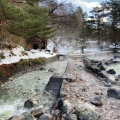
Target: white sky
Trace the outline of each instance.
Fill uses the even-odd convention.
[[[100,3],[104,1],[107,1],[105,0],[67,0],[66,1],[67,4],[68,3],[70,2],[76,6],[78,6],[82,7],[83,11],[87,11],[85,12],[89,13],[89,11],[91,11],[93,7],[100,6]],[[65,1],[65,0],[58,0],[59,2],[64,1]]]

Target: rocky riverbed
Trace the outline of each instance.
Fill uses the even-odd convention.
[[[49,110],[52,105],[55,98],[54,93],[48,93],[45,91],[45,87],[49,80],[51,76],[55,73],[64,73],[65,70],[67,65],[67,60],[63,60],[65,61],[55,61],[46,65],[47,66],[40,67],[38,71],[34,71],[20,76],[20,77],[15,78],[11,81],[5,84],[0,90],[0,120],[5,120],[14,115],[18,115],[24,112],[30,112],[31,110],[32,109],[28,109],[24,108],[24,102],[29,99],[32,98],[38,98],[36,99],[40,101],[37,104],[36,102],[36,106],[42,106],[45,110],[45,112],[49,112]]]
[[[66,93],[66,97],[64,98],[65,104],[70,112],[67,114],[71,114],[69,115],[76,113],[78,120],[84,120],[82,119],[89,120],[120,120],[120,97],[119,99],[120,93],[119,84],[114,84],[108,83],[103,80],[103,81],[100,80],[94,75],[84,69],[84,66],[80,57],[76,58],[73,57],[72,59],[69,59],[69,63],[67,71],[69,73],[76,74],[77,76],[77,78],[75,82],[74,83],[70,83],[66,82],[64,86],[64,90]],[[76,109],[78,109],[77,112],[76,111]],[[64,119],[62,120],[66,120],[68,119]],[[67,104],[66,102],[67,100]],[[73,118],[72,120],[74,120]],[[72,111],[74,112],[71,112]]]
[[[27,112],[34,116],[40,116],[38,120],[119,120],[120,118],[120,91],[119,87],[120,87],[119,81],[116,82],[118,83],[109,83],[103,80],[99,80],[95,75],[90,72],[86,71],[85,67],[83,63],[83,58],[80,56],[73,56],[69,58],[70,59],[60,61],[56,61],[47,65],[48,66],[41,67],[39,71],[34,71],[21,76],[8,83],[1,89],[0,106],[0,116],[2,116],[0,120],[5,120],[14,115],[21,115],[21,113]],[[33,108],[24,108],[24,103],[30,101],[34,102]],[[58,108],[57,104],[56,97],[61,97],[63,104],[61,108]],[[59,81],[62,80],[62,82],[56,82],[55,79]],[[17,118],[14,118],[10,120],[14,120]],[[57,94],[56,96],[56,92],[57,90]],[[31,120],[35,120],[37,119],[33,119]],[[57,73],[59,74],[54,74]],[[38,107],[40,108],[35,108]]]

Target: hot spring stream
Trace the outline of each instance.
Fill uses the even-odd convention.
[[[51,94],[52,95],[46,95],[42,94],[45,92],[45,87],[48,82],[50,77],[55,73],[64,73],[65,70],[68,62],[67,60],[63,61],[55,61],[44,66],[45,69],[37,71],[34,71],[23,75],[19,77],[14,79],[14,80],[7,83],[6,83],[4,87],[0,89],[0,120],[5,120],[9,118],[14,115],[20,114],[26,111],[30,113],[30,109],[25,109],[24,106],[24,102],[27,100],[36,96],[39,98],[39,106],[43,106],[45,110],[49,112],[50,108],[52,104],[55,99],[55,96]],[[105,60],[113,59],[113,55],[110,53],[107,53],[103,54],[94,54],[84,55],[88,58],[90,59],[101,60],[102,62],[103,58]],[[120,74],[120,64],[115,64],[111,65],[105,67],[108,69],[114,69],[116,72],[116,74]],[[50,69],[52,68],[54,72],[50,72],[49,69]]]
[[[114,58],[114,55],[111,53],[107,53],[103,54],[105,53],[100,54],[102,53],[98,54],[95,53],[91,54],[85,56],[89,59],[90,59],[103,61],[104,60],[109,60]],[[115,63],[117,64],[114,64],[106,66],[105,65],[106,69],[106,70],[113,69],[116,71],[116,75],[120,74],[120,63]],[[116,59],[113,60],[120,61],[120,58],[118,58]]]
[[[67,60],[65,61],[56,61],[52,63],[50,63],[45,66],[44,65],[45,70],[34,71],[23,75],[19,77],[14,79],[13,81],[6,83],[4,87],[1,89],[0,90],[0,120],[5,120],[14,115],[20,114],[26,111],[29,112],[30,110],[24,108],[24,102],[29,99],[35,97],[36,95],[38,96],[40,101],[39,100],[39,105],[44,106],[44,107],[46,111],[49,110],[55,98],[53,95],[43,95],[45,87],[48,82],[50,77],[55,73],[63,73],[65,70],[67,64]],[[51,68],[54,69],[54,72],[49,72],[50,67]]]

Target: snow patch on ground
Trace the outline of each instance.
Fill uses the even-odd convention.
[[[43,51],[37,50],[33,50],[33,49],[29,51],[25,51],[23,47],[19,46],[16,48],[11,49],[13,50],[3,49],[5,50],[0,50],[0,54],[2,52],[5,57],[5,58],[0,60],[0,65],[4,64],[8,64],[13,63],[20,61],[20,59],[25,59],[34,58],[32,59],[42,57],[48,58],[56,55],[56,54],[51,52],[51,53]],[[24,53],[28,54],[26,55],[22,54]]]
[[[96,44],[99,43],[95,40],[90,40],[85,42],[88,43]]]
[[[98,50],[100,49],[94,48],[96,49],[84,49],[84,53],[93,53],[97,52],[97,53],[102,51]],[[80,49],[73,52],[74,53],[81,54],[82,52]]]

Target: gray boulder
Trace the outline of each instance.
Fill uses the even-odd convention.
[[[94,106],[93,106],[89,104],[85,103],[86,104],[79,105],[76,107],[75,114],[77,115],[78,119],[79,120],[99,120],[100,119],[100,115],[99,115],[97,111],[96,113]]]
[[[91,61],[89,59],[85,58],[83,60],[83,64],[86,65],[91,65]]]
[[[62,116],[62,120],[78,120],[77,117],[77,115],[75,114],[65,114]]]
[[[115,76],[116,72],[114,69],[109,69],[107,72],[107,73],[112,74],[114,74]]]
[[[113,88],[109,88],[107,91],[107,95],[108,97],[112,97],[118,99],[120,99],[120,89],[118,90]]]
[[[58,94],[58,98],[60,96],[60,91],[63,81],[65,80],[69,82],[74,82],[76,79],[76,75],[74,74],[54,74],[50,79],[47,85],[46,86],[45,90],[48,91],[52,90],[53,91],[54,91],[57,96]],[[64,95],[64,93],[61,93],[62,94]]]
[[[104,83],[104,86],[107,87],[112,87],[111,83]]]
[[[41,116],[40,116],[38,120],[50,120],[49,116],[45,114]]]
[[[54,93],[55,91],[55,94],[59,96],[61,87],[63,82],[63,80],[62,75],[58,74],[54,74],[50,79],[48,83],[45,88],[46,91],[51,91],[51,89]]]
[[[26,101],[25,100],[24,107],[27,108],[31,108],[35,106],[39,103],[39,100],[35,98],[32,98],[30,99]]]
[[[12,117],[7,120],[23,120],[24,118],[24,116],[12,116]]]
[[[96,98],[92,98],[90,101],[91,103],[97,106],[101,106],[102,104],[101,98],[99,97],[94,97]]]
[[[64,100],[62,108],[61,108],[63,112],[67,113],[67,114],[74,111],[74,107],[75,108],[73,104],[69,102],[71,101],[68,100]]]
[[[17,116],[13,116],[7,120],[36,120],[32,115],[26,112],[24,113],[20,114],[22,115]]]
[[[64,88],[65,84],[67,83],[66,80],[64,80],[61,87],[60,92],[60,97],[64,97],[67,96],[67,93]]]
[[[35,118],[39,118],[42,114],[43,115],[45,111],[42,109],[44,108],[38,107],[36,108],[31,111],[31,116],[32,114]]]

